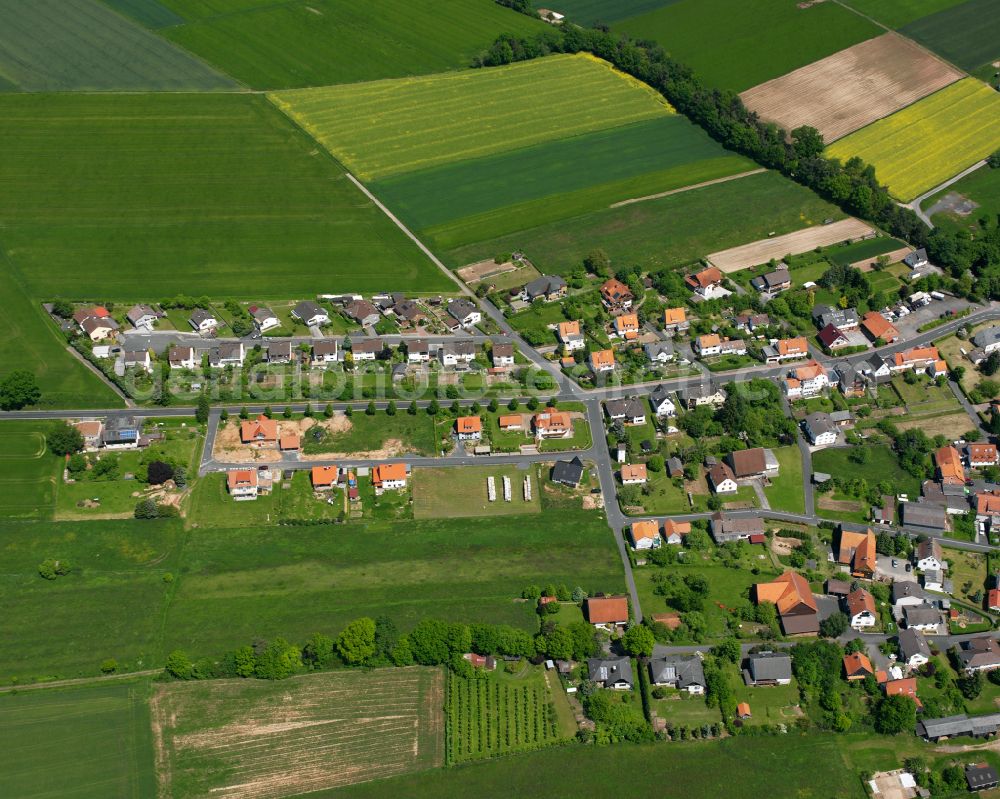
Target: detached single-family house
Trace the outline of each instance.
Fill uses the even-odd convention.
[[[914,563],[917,569],[921,571],[931,571],[929,570],[941,571],[947,569],[947,563],[943,556],[943,551],[939,540],[935,538],[928,538],[919,542],[914,551]]]
[[[391,309],[392,314],[396,316],[400,323],[405,326],[416,326],[421,324],[426,321],[427,317],[422,308],[416,301],[408,299],[403,299],[395,304]]]
[[[106,421],[101,436],[101,446],[107,449],[134,449],[138,448],[141,432],[142,422],[135,417],[129,416],[111,416]]]
[[[779,474],[780,465],[772,450],[759,447],[745,450],[736,450],[726,456],[726,460],[730,466],[737,480],[742,480],[763,477],[773,477]]]
[[[262,306],[253,305],[248,308],[248,311],[258,332],[264,333],[270,330],[281,326],[281,322],[272,309]]]
[[[573,423],[569,412],[559,411],[549,406],[543,411],[534,415],[532,422],[536,435],[542,439],[550,439],[567,438],[573,435]]]
[[[458,440],[463,441],[473,441],[482,439],[482,420],[478,415],[458,417],[455,422],[455,429]]]
[[[319,491],[328,491],[333,489],[337,483],[339,476],[339,467],[333,466],[316,466],[311,468],[311,483],[314,490]]]
[[[120,328],[117,322],[108,315],[89,315],[79,322],[80,329],[94,342],[103,341],[114,336]]]
[[[926,249],[921,248],[907,254],[903,259],[903,263],[912,270],[918,270],[929,265]]]
[[[454,319],[458,326],[465,328],[469,328],[474,326],[482,321],[482,314],[474,303],[464,298],[458,298],[448,303],[447,310],[450,316]]]
[[[904,607],[922,605],[928,603],[928,596],[922,587],[915,580],[897,580],[892,583],[891,596],[896,615],[901,616]]]
[[[322,326],[330,324],[331,320],[329,315],[326,310],[313,301],[302,301],[295,305],[291,312],[293,317],[309,327],[316,326]]]
[[[368,339],[352,340],[351,345],[351,353],[354,363],[375,361],[384,348],[383,342],[377,338]]]
[[[930,604],[922,604],[920,605],[907,605],[903,607],[903,615],[907,628],[929,635],[937,635],[941,634],[943,623],[941,611]]]
[[[818,395],[828,388],[830,384],[830,380],[825,368],[813,359],[805,364],[789,372],[788,376],[785,380],[785,394],[790,399],[806,398]]]
[[[246,353],[244,345],[242,341],[234,342],[223,342],[217,347],[213,348],[209,354],[209,362],[211,367],[216,368],[223,368],[227,366],[237,366],[242,367],[244,362]]]
[[[861,320],[861,326],[863,330],[869,337],[873,341],[881,340],[890,344],[898,340],[900,336],[899,331],[886,319],[880,314],[874,311],[868,311]]]
[[[289,363],[292,359],[292,345],[291,341],[271,341],[266,348],[266,359],[268,363],[276,364],[281,363]]]
[[[983,330],[976,334],[972,339],[977,348],[982,350],[984,354],[988,355],[1000,348],[1000,326],[994,326]]]
[[[727,494],[736,493],[739,487],[732,470],[725,462],[720,461],[708,470],[708,479],[713,491],[717,494]]]
[[[774,271],[761,276],[756,277],[751,280],[751,285],[761,293],[772,294],[789,289],[791,286],[791,281],[790,274],[787,268],[779,268]]]
[[[882,686],[884,691],[887,696],[900,695],[907,696],[912,699],[917,707],[918,711],[922,710],[922,704],[917,694],[918,683],[916,678],[912,677],[908,678],[887,680]]]
[[[359,324],[363,327],[368,327],[377,324],[381,316],[377,308],[371,303],[364,300],[349,303],[344,309],[344,314]]]
[[[227,487],[230,494],[236,501],[249,500],[255,500],[258,495],[258,477],[256,469],[238,469],[227,472]]]
[[[553,302],[565,297],[567,290],[567,285],[564,279],[558,276],[544,275],[526,284],[523,290],[524,297],[529,303],[541,300],[547,302]]]
[[[1000,522],[1000,492],[993,491],[991,492],[981,492],[976,495],[976,521],[977,529],[984,533],[989,531]]]
[[[691,522],[680,522],[672,519],[668,519],[664,522],[663,529],[663,535],[667,544],[674,545],[683,545],[684,537],[691,532]]]
[[[404,345],[406,349],[407,359],[408,363],[426,363],[430,361],[430,348],[429,344],[426,340],[418,339],[419,340],[406,341]]]
[[[625,596],[612,596],[608,597],[591,597],[585,600],[584,607],[585,616],[588,622],[597,627],[605,629],[612,629],[619,625],[624,625],[629,621],[628,601]]]
[[[330,364],[337,363],[340,359],[339,341],[333,339],[323,339],[312,342],[312,366],[324,368]]]
[[[866,654],[859,652],[854,652],[843,657],[843,666],[846,680],[850,682],[863,680],[868,676],[876,674],[870,660]]]
[[[634,521],[630,527],[630,535],[633,549],[637,550],[647,550],[659,547],[662,541],[660,536],[658,523],[654,520]]]
[[[135,305],[127,312],[126,317],[136,330],[151,330],[158,319],[162,318],[163,314],[158,312],[148,305],[140,304]]]
[[[607,689],[620,690],[632,690],[634,683],[633,673],[630,658],[626,656],[614,657],[591,658],[587,661],[590,680]]]
[[[654,365],[663,365],[675,359],[675,351],[673,343],[667,340],[661,340],[659,341],[651,342],[644,345],[644,352],[649,362]]]
[[[613,371],[615,367],[614,351],[610,349],[594,351],[590,352],[590,368],[595,374],[600,373],[605,373]]]
[[[786,339],[779,339],[773,344],[763,349],[766,363],[776,363],[787,360],[808,357],[809,353],[808,348],[808,343],[804,337],[797,337]]]
[[[664,314],[664,330],[668,332],[680,332],[688,329],[690,325],[684,306],[665,309]]]
[[[693,343],[693,349],[701,358],[715,356],[721,354],[721,347],[722,339],[717,333],[711,333],[698,336]]]
[[[702,662],[701,658],[695,655],[690,656],[674,655],[651,658],[649,665],[651,683],[657,686],[669,687],[695,695],[701,695],[705,693],[706,684]]]
[[[724,389],[720,387],[714,387],[709,383],[703,383],[688,386],[680,390],[678,394],[687,410],[692,410],[703,405],[710,405],[718,408],[724,404],[726,397]]]
[[[802,427],[812,445],[817,446],[828,446],[836,443],[838,436],[838,427],[833,423],[829,413],[821,412],[815,412],[806,416],[802,423]]]
[[[996,445],[987,443],[970,443],[966,445],[966,457],[970,468],[981,468],[1000,464],[1000,456]]]
[[[577,455],[569,461],[558,461],[554,464],[551,475],[552,482],[558,483],[575,488],[579,485],[583,475],[584,469],[583,463]]]
[[[407,484],[407,468],[405,464],[399,463],[381,464],[372,468],[371,475],[372,484],[376,489],[385,490],[392,490],[405,488]]]
[[[497,343],[493,345],[491,357],[494,368],[508,368],[514,366],[515,362],[514,345],[510,343]]]
[[[971,764],[966,764],[964,774],[969,792],[975,792],[994,789],[1000,784],[1000,775],[994,767],[985,762]]]
[[[943,571],[939,570],[927,570],[921,576],[923,586],[927,591],[939,593],[949,593]]]
[[[672,399],[672,392],[661,384],[652,391],[649,398],[652,409],[654,413],[657,417],[668,417],[676,415],[676,406]]]
[[[757,686],[790,685],[792,677],[791,657],[784,653],[768,651],[750,655],[747,661],[747,666],[744,672],[744,680],[748,685]]]
[[[735,325],[738,330],[749,333],[753,333],[762,328],[770,327],[771,321],[768,314],[764,313],[755,313],[749,310],[746,310],[739,313],[735,319]]]
[[[563,350],[566,354],[585,348],[585,342],[584,337],[581,331],[581,323],[577,321],[560,322],[557,329],[557,335],[559,340],[563,346]]]
[[[726,296],[731,293],[722,287],[724,277],[721,271],[713,266],[704,269],[685,277],[685,282],[695,294],[707,300],[714,299]]]
[[[841,329],[830,324],[819,331],[817,338],[824,347],[831,352],[851,346],[851,339]]]
[[[965,485],[965,474],[960,454],[954,446],[949,445],[936,450],[933,455],[938,479],[941,483],[946,484]]]
[[[171,369],[194,369],[198,362],[196,356],[194,348],[189,346],[171,346],[168,352],[168,361]]]
[[[150,354],[148,350],[137,350],[139,351],[124,350],[122,353],[122,362],[125,369],[138,369],[147,372],[152,372],[152,364]]]
[[[859,588],[848,593],[846,601],[851,627],[857,630],[862,630],[873,627],[878,623],[878,614],[874,598],[870,592],[863,588]]]
[[[1000,668],[1000,643],[990,635],[982,635],[960,642],[958,646],[957,657],[964,671],[969,674],[979,671],[992,671]]]
[[[939,359],[939,354],[937,348],[933,346],[927,347],[915,347],[893,354],[889,363],[890,369],[894,372],[909,371],[922,371],[936,363]]]
[[[633,313],[625,313],[614,318],[614,332],[617,337],[627,340],[633,340],[637,338],[639,334],[640,327],[638,315]]]
[[[277,422],[262,414],[255,419],[240,421],[240,435],[242,443],[257,446],[273,445],[277,442],[278,434]]]
[[[439,351],[442,364],[447,367],[456,367],[461,365],[465,366],[469,364],[475,359],[476,349],[474,342],[462,340],[463,341],[446,341],[441,347]]]
[[[925,637],[913,629],[901,629],[897,637],[901,655],[899,660],[912,670],[920,668],[930,660],[931,652]]]
[[[197,332],[203,334],[208,334],[214,332],[219,326],[219,320],[211,313],[205,309],[197,308],[191,314],[188,321],[190,326]]]
[[[605,409],[609,418],[614,421],[622,421],[628,425],[644,425],[646,421],[646,408],[645,403],[635,397],[625,399],[605,400]]]
[[[796,572],[788,570],[771,582],[755,584],[753,588],[756,603],[769,602],[775,605],[785,635],[817,634],[819,630],[818,607],[806,580]]]
[[[763,521],[759,517],[737,518],[717,511],[710,519],[710,530],[713,540],[720,545],[732,541],[747,540],[756,535],[764,535]]]
[[[620,474],[623,485],[640,485],[647,483],[647,469],[645,464],[624,464],[621,469]]]
[[[837,562],[842,565],[849,566],[852,576],[865,579],[872,579],[877,569],[877,558],[875,537],[873,532],[870,528],[862,532],[850,531],[841,526],[839,533],[839,538],[837,551]]]
[[[83,439],[85,449],[90,450],[95,450],[101,445],[101,436],[104,424],[99,420],[85,420],[73,423],[73,425],[80,433]]]
[[[627,310],[631,308],[634,296],[631,290],[623,283],[612,277],[604,283],[600,288],[600,293],[602,302],[607,309],[613,313],[619,313]]]
[[[859,325],[858,315],[854,308],[841,309],[822,304],[816,304],[812,310],[812,317],[818,328],[822,329],[831,325],[843,331],[857,329]]]

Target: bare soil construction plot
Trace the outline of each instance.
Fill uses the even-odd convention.
[[[889,33],[846,49],[775,79],[751,88],[740,95],[746,106],[764,118],[791,130],[802,125],[810,125],[818,129],[828,143],[895,112],[960,79],[962,73],[909,40],[894,33]]]
[[[813,250],[818,247],[823,247],[851,240],[862,239],[874,233],[874,229],[862,221],[853,218],[850,218],[826,225],[818,225],[784,235],[761,240],[707,255],[708,261],[725,273],[731,273],[753,266],[764,264],[772,259],[779,259],[789,254],[795,255]]]
[[[353,784],[442,765],[443,761],[443,673],[439,670],[414,667],[370,672],[332,672],[299,677],[279,682],[232,680],[157,685],[150,704],[161,799],[203,796],[270,799]]]

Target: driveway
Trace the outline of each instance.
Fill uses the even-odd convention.
[[[902,557],[893,557],[885,555],[877,555],[878,573],[881,575],[890,577],[895,581],[917,581],[916,575],[912,571],[908,572],[905,569],[906,559]],[[898,564],[894,568],[892,564],[893,559]]]

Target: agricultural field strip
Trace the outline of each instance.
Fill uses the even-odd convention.
[[[972,72],[1000,57],[1000,18],[995,0],[968,0],[913,21],[900,28],[900,32],[941,55],[965,70]]]
[[[910,41],[893,32],[859,44],[741,93],[741,99],[749,109],[791,131],[804,124],[816,127],[829,143],[894,112],[962,78],[964,74]]]
[[[492,69],[320,88],[271,93],[268,97],[361,179],[368,181],[438,165],[487,155],[675,113],[665,101],[650,88],[612,69],[607,63],[586,55],[559,55]]]
[[[953,6],[961,4],[966,0],[840,0],[842,4],[876,20],[887,27],[898,29],[908,23]]]
[[[178,48],[94,0],[0,0],[0,73],[25,91],[106,90],[161,91],[174,90],[234,90],[238,88],[235,82]]]
[[[940,184],[1000,148],[1000,95],[974,78],[966,78],[890,116],[876,122],[836,142],[827,149],[827,155],[845,160],[855,155],[874,165],[879,179],[887,184],[894,195],[905,202]]]
[[[827,246],[851,239],[862,238],[875,232],[868,224],[854,218],[849,218],[825,225],[817,225],[787,234],[753,242],[707,255],[707,261],[725,273],[732,273],[749,267],[766,263],[772,259],[779,259],[788,254],[795,255],[810,251],[818,247]]]

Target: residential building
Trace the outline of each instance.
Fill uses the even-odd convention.
[[[569,461],[558,461],[554,464],[551,475],[552,481],[575,488],[579,485],[583,475],[584,469],[583,463],[577,455]]]
[[[101,434],[101,446],[107,449],[133,449],[138,448],[142,424],[140,420],[131,416],[111,416],[105,421],[104,428]]]
[[[676,406],[671,397],[672,392],[661,384],[654,389],[649,396],[650,404],[654,413],[658,417],[668,417],[676,415]]]
[[[675,359],[675,351],[673,343],[667,339],[644,344],[644,351],[650,363],[656,365],[663,365]]]
[[[894,609],[898,615],[902,615],[902,609],[906,606],[914,606],[928,603],[928,596],[921,586],[915,580],[896,580],[892,585],[892,598]]]
[[[458,417],[455,422],[455,429],[458,440],[463,441],[476,441],[482,439],[482,420],[478,415]]]
[[[954,446],[948,445],[935,451],[933,455],[936,468],[936,475],[939,481],[944,484],[965,485],[965,474],[960,453]]]
[[[557,335],[559,340],[563,346],[564,353],[570,353],[576,350],[584,349],[585,345],[585,341],[581,331],[581,323],[577,321],[560,322],[557,329]]]
[[[772,450],[759,447],[745,450],[736,450],[726,456],[726,460],[732,469],[736,480],[742,480],[763,477],[773,477],[779,474],[780,465]]]
[[[880,340],[890,344],[898,340],[900,335],[897,329],[886,319],[880,314],[874,311],[869,311],[863,317],[861,323],[861,327],[871,340],[875,341]]]
[[[633,340],[638,338],[640,327],[638,315],[633,313],[626,313],[615,317],[613,325],[615,335],[620,338],[627,340]]]
[[[494,368],[508,368],[514,366],[515,362],[514,345],[510,343],[497,343],[492,346],[491,358]]]
[[[965,777],[968,788],[970,792],[975,792],[994,789],[1000,784],[1000,775],[994,767],[985,762],[965,765]]]
[[[736,518],[718,511],[710,518],[710,529],[713,540],[720,545],[731,541],[746,540],[753,535],[763,535],[764,531],[763,522],[759,517],[743,518]]]
[[[405,343],[407,358],[408,363],[426,363],[430,361],[430,344],[425,340],[417,339],[412,341],[408,340]]]
[[[762,328],[769,327],[772,323],[767,313],[754,313],[750,310],[746,310],[741,312],[736,316],[735,325],[738,330],[749,333],[753,333]]]
[[[669,308],[664,310],[664,330],[668,332],[680,332],[688,329],[690,324],[684,307]]]
[[[168,361],[171,369],[194,369],[198,362],[194,348],[189,346],[171,346],[168,352]]]
[[[783,266],[774,271],[761,276],[756,277],[751,280],[751,285],[761,293],[774,294],[787,289],[791,288],[791,281],[790,274],[787,268]]]
[[[705,693],[706,682],[701,658],[695,655],[690,656],[672,655],[651,658],[649,665],[651,683],[657,686],[669,687],[695,695],[701,695]]]
[[[339,476],[339,468],[335,466],[316,466],[311,468],[311,483],[314,490],[319,491],[328,491],[333,489],[337,483]]]
[[[289,363],[292,359],[292,345],[291,341],[273,341],[268,343],[265,351],[267,362],[272,364]]]
[[[520,431],[525,429],[524,420],[524,415],[519,413],[514,414],[509,414],[498,416],[498,427],[503,431],[507,432],[516,431]]]
[[[942,615],[939,609],[929,604],[907,605],[903,607],[903,615],[907,628],[929,635],[937,635],[941,634],[943,624]]]
[[[604,283],[600,288],[600,293],[602,302],[607,309],[613,313],[623,312],[631,308],[634,296],[630,289],[623,283],[612,277]]]
[[[302,301],[295,305],[291,312],[291,316],[309,327],[316,326],[322,326],[330,324],[331,320],[326,310],[313,301]]]
[[[550,407],[539,413],[535,414],[532,421],[536,435],[542,439],[569,438],[573,433],[573,424],[569,412],[558,411],[554,408]]]
[[[458,326],[465,328],[469,328],[474,326],[482,321],[482,315],[476,305],[469,300],[464,298],[459,298],[449,302],[447,309],[450,316],[454,319]]]
[[[632,690],[634,682],[631,660],[628,656],[613,657],[614,656],[587,659],[589,679],[607,689],[618,690]]]
[[[567,285],[564,279],[558,276],[548,275],[543,275],[524,286],[523,293],[523,298],[529,302],[541,301],[550,302],[556,301],[564,297],[567,291]]]
[[[828,350],[832,352],[852,346],[851,340],[845,332],[831,324],[819,330],[817,337],[821,344]]]
[[[263,446],[276,444],[278,436],[278,429],[277,422],[261,413],[256,419],[240,421],[240,437],[242,443],[257,446]]]
[[[984,533],[990,531],[1000,520],[1000,491],[993,491],[991,492],[982,492],[976,495],[976,524],[979,531]]]
[[[230,494],[237,501],[257,499],[258,493],[258,477],[256,469],[238,469],[227,472],[227,487]]]
[[[692,410],[703,405],[710,405],[714,407],[720,407],[725,403],[726,393],[722,387],[714,387],[709,383],[702,383],[687,386],[679,391],[678,395],[687,409]]]
[[[720,461],[708,470],[708,479],[713,491],[717,494],[727,494],[736,493],[739,487],[732,470],[726,463]]]
[[[930,648],[924,636],[912,629],[901,629],[897,636],[902,661],[911,670],[920,668],[930,660],[931,654]]]
[[[440,357],[443,365],[453,367],[470,364],[474,360],[476,352],[476,348],[473,341],[460,340],[462,341],[446,341],[441,347],[439,351]]]
[[[334,339],[321,339],[313,342],[312,347],[312,362],[313,366],[325,368],[328,364],[337,363],[340,359],[339,342]]]
[[[1000,612],[1000,589],[992,588],[987,591],[986,606],[987,610],[995,613]]]
[[[944,573],[940,570],[928,570],[921,575],[923,586],[927,591],[942,593],[949,593],[945,585]]]
[[[917,569],[922,571],[947,569],[947,563],[943,556],[943,551],[939,540],[935,538],[928,538],[917,543],[914,552],[914,563]]]
[[[147,372],[152,372],[152,364],[150,354],[148,350],[142,350],[136,351],[124,350],[122,353],[122,362],[125,369],[138,369]]]
[[[197,332],[203,334],[210,334],[217,330],[219,326],[219,321],[213,314],[206,310],[201,308],[196,308],[191,314],[188,321],[190,326]]]
[[[623,464],[620,474],[623,485],[640,485],[647,483],[647,470],[645,464]]]
[[[394,463],[390,464],[380,464],[373,467],[371,473],[371,478],[373,486],[377,489],[384,490],[389,490],[402,489],[406,487],[408,475],[406,465],[402,463]]]
[[[845,676],[848,682],[862,680],[866,677],[874,674],[875,672],[870,660],[866,654],[858,652],[854,652],[843,657],[843,665]]]
[[[584,603],[584,613],[587,621],[595,626],[607,629],[626,624],[629,620],[628,599],[624,596],[612,596],[608,597],[591,597],[586,599]]]
[[[973,343],[987,355],[1000,348],[1000,326],[995,326],[982,330],[973,337]]]
[[[164,315],[147,305],[141,304],[133,305],[126,314],[126,317],[136,330],[151,330],[157,320]]]
[[[647,406],[641,399],[633,398],[610,400],[605,401],[605,410],[611,420],[623,422],[628,425],[646,425]]]
[[[590,364],[591,370],[595,373],[604,373],[613,371],[615,367],[614,351],[610,349],[594,351],[590,352]]]
[[[630,535],[633,549],[638,550],[646,550],[659,547],[661,543],[658,523],[654,520],[634,521],[630,527]]]
[[[887,696],[900,695],[907,696],[913,700],[918,710],[922,710],[922,704],[917,695],[917,679],[913,677],[908,678],[887,680],[882,686],[884,691]]]
[[[95,450],[100,446],[102,433],[104,425],[100,420],[85,420],[73,423],[73,425],[80,433],[83,439],[85,449],[90,450]]]
[[[791,683],[792,675],[791,657],[785,653],[767,651],[750,655],[747,660],[747,666],[744,672],[744,680],[748,685],[757,686],[788,685]]]
[[[246,350],[242,341],[230,342],[224,341],[210,351],[209,356],[209,362],[211,367],[216,368],[223,368],[227,366],[235,366],[242,367],[245,359]]]
[[[831,325],[843,331],[857,329],[859,325],[857,311],[853,308],[842,309],[823,304],[816,304],[812,310],[812,317],[818,328],[822,329]]]
[[[708,267],[698,272],[685,277],[685,283],[698,295],[706,299],[714,299],[725,296],[730,293],[722,287],[724,277],[721,271],[715,267]]]
[[[363,327],[369,327],[378,323],[381,317],[381,315],[376,307],[370,302],[363,300],[359,300],[348,304],[344,309],[344,314]]]
[[[909,501],[901,504],[901,521],[904,526],[922,532],[940,532],[947,529],[947,512],[943,507],[924,502]]]
[[[283,452],[298,452],[301,448],[301,439],[297,432],[284,431],[279,433],[279,450]]]
[[[83,312],[84,316],[77,322],[82,330],[93,342],[102,341],[114,337],[120,328],[117,322],[102,308],[95,308],[93,313]],[[77,312],[74,319],[82,313]],[[98,312],[104,311],[103,316]]]
[[[663,536],[667,544],[674,545],[683,545],[684,537],[691,532],[691,522],[680,522],[672,519],[668,519],[664,522],[663,529]]]
[[[915,371],[924,371],[939,360],[939,356],[937,348],[933,346],[927,347],[915,347],[893,354],[890,361],[890,369],[895,372],[910,370]]]
[[[957,658],[966,673],[970,674],[980,671],[992,671],[1000,667],[1000,643],[990,635],[983,635],[959,642],[957,649]]]
[[[813,359],[791,371],[785,381],[785,394],[791,399],[806,398],[818,395],[827,389],[830,384],[829,377],[825,368]]]
[[[921,248],[907,254],[903,259],[904,264],[913,270],[918,270],[929,265],[926,249]]]
[[[857,630],[862,630],[873,627],[878,623],[878,613],[874,598],[870,592],[863,588],[858,588],[847,595],[846,601],[851,627]]]
[[[254,320],[254,324],[258,332],[263,333],[282,325],[276,314],[268,307],[253,305],[248,308],[248,312]]]
[[[764,355],[766,363],[775,363],[787,360],[808,357],[809,353],[808,348],[808,343],[804,337],[797,337],[793,338],[776,340],[772,345],[764,348]]]
[[[427,317],[423,309],[416,301],[408,299],[403,299],[395,304],[391,309],[392,314],[396,316],[402,326],[416,326],[425,322]]]
[[[983,443],[970,443],[966,445],[966,457],[970,468],[982,468],[988,466],[994,466],[1000,464],[1000,457],[998,457],[998,449],[995,444]]]
[[[759,583],[754,585],[754,594],[757,603],[770,602],[776,606],[783,630],[786,635],[815,634],[819,632],[819,621],[817,604],[805,579],[796,572],[790,570],[768,583]]]
[[[354,363],[367,362],[375,361],[384,348],[383,342],[377,338],[371,338],[369,339],[360,339],[352,340],[351,345],[351,356]]]
[[[847,530],[841,525],[837,553],[837,560],[839,564],[849,566],[851,574],[856,577],[867,579],[873,578],[877,568],[877,560],[875,536],[870,528],[863,532],[856,532]]]
[[[802,427],[812,445],[817,446],[828,446],[836,443],[839,433],[839,429],[833,422],[828,413],[822,412],[815,412],[806,416],[802,423]]]

